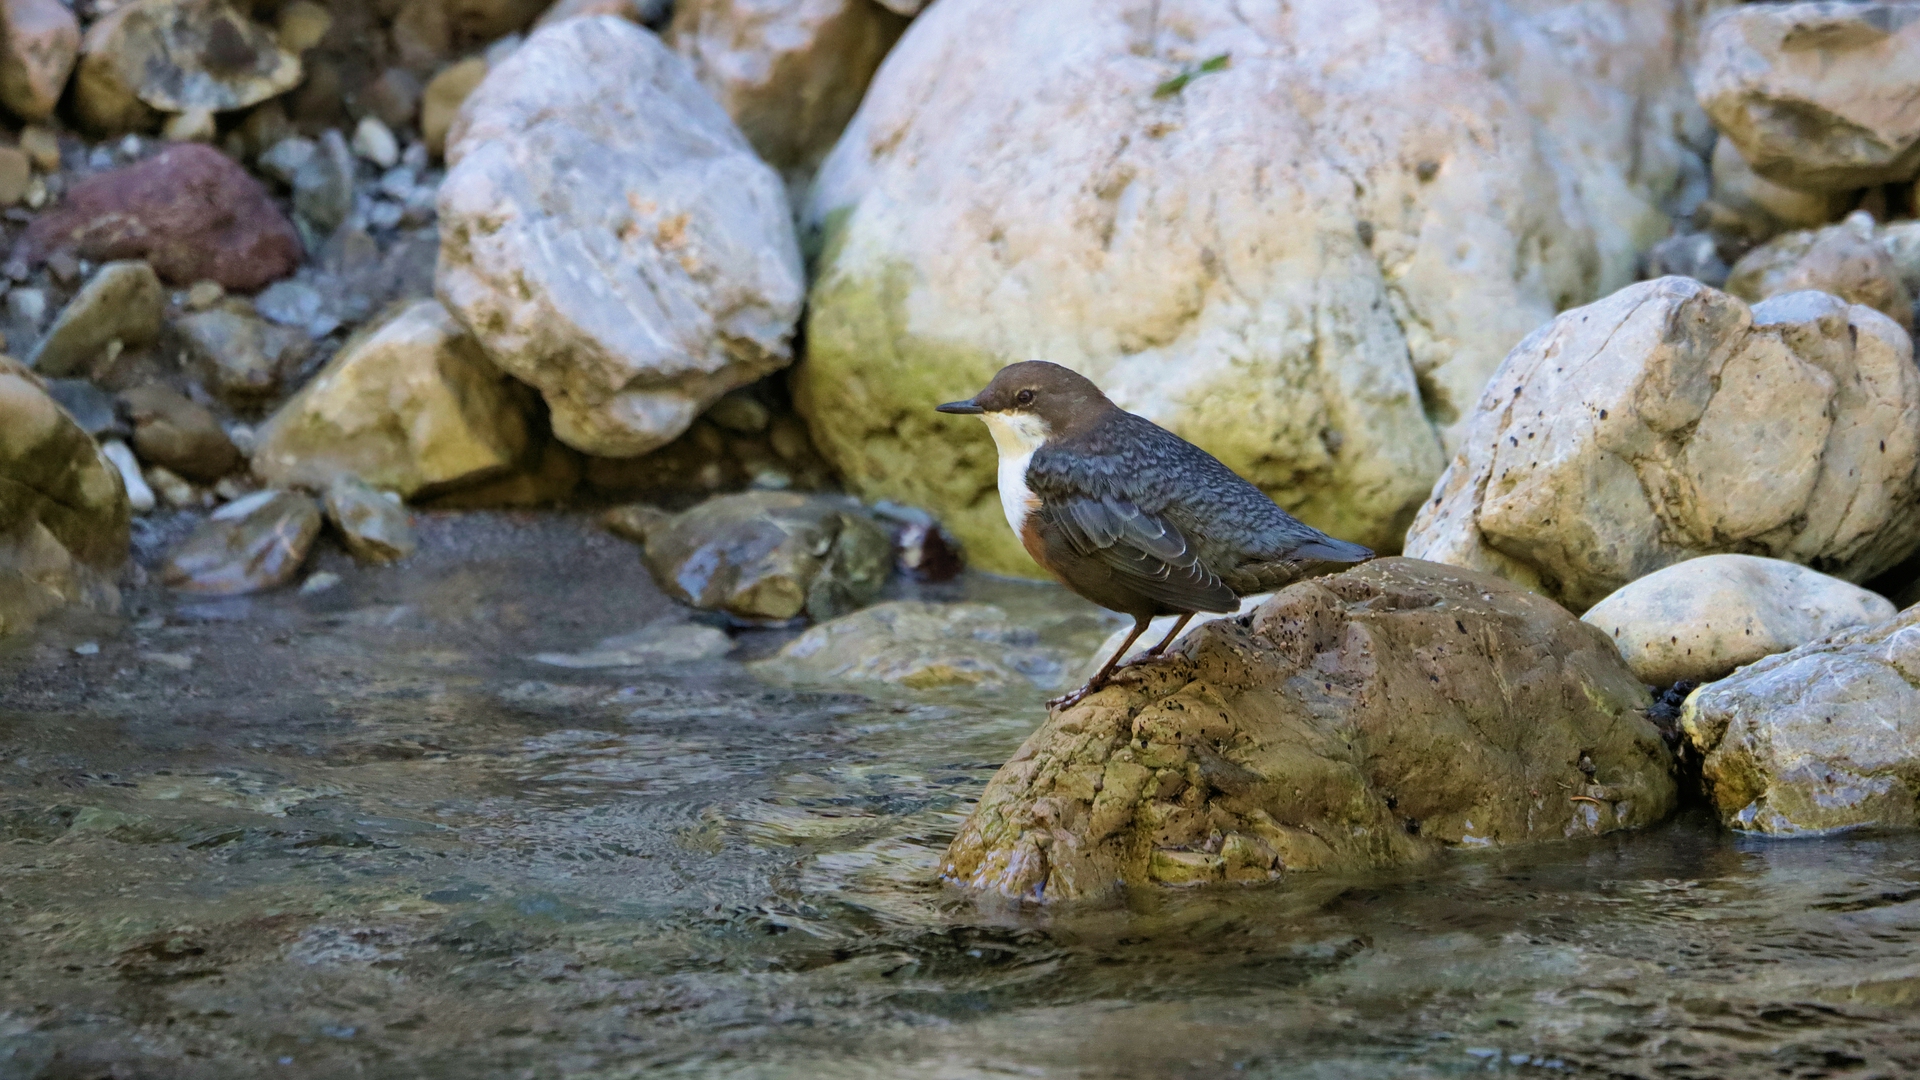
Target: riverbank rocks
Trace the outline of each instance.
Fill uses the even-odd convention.
[[[353,475],[370,485],[414,497],[503,474],[520,462],[529,447],[528,402],[519,386],[488,362],[473,339],[435,300],[419,300],[405,306],[384,322],[363,329],[261,427],[253,460],[255,472],[270,483],[324,489],[339,475]]]
[[[668,443],[725,392],[787,365],[805,282],[784,189],[678,57],[646,30],[615,16],[570,19],[540,30],[490,73],[464,104],[448,140],[449,172],[440,189],[441,252],[436,291],[502,369],[539,389],[549,406],[556,436],[579,451],[610,456],[636,456]]]
[[[1713,805],[1727,826],[1747,831],[1789,836],[1822,833],[1863,826],[1910,827],[1916,824],[1916,796],[1920,796],[1920,622],[1920,608],[1914,608],[1875,626],[1847,631],[1762,660],[1692,694],[1681,713],[1681,731],[1702,756],[1702,774]]]
[[[1413,862],[1448,847],[1501,845],[1584,836],[1656,823],[1677,803],[1671,755],[1643,712],[1651,699],[1602,634],[1546,600],[1489,574],[1388,557],[1339,575],[1292,585],[1243,621],[1218,619],[1189,637],[1171,660],[1134,669],[1119,682],[1048,718],[995,777],[948,849],[941,876],[956,884],[1027,899],[1061,900],[1101,893],[1118,883],[1256,881],[1312,870],[1348,871]]]
[[[1831,227],[1785,234],[1749,252],[1734,265],[1725,283],[1726,291],[1754,303],[1771,296],[1808,289],[1829,293],[1849,302],[1872,307],[1912,331],[1914,299],[1886,245],[1881,243],[1872,216],[1858,211]]]
[[[356,478],[343,475],[335,479],[325,492],[323,505],[327,519],[333,524],[350,553],[362,563],[384,564],[406,557],[416,548],[416,541],[408,515],[397,496],[374,490]]]
[[[118,402],[133,424],[132,445],[140,458],[200,484],[210,484],[243,467],[244,458],[210,411],[171,388],[160,384],[146,384],[120,393]]]
[[[782,648],[776,656],[750,665],[757,675],[782,681],[810,683],[879,683],[915,690],[942,688],[1001,690],[1022,685],[1049,690],[1061,688],[1072,672],[1072,657],[1061,649],[1042,645],[1034,629],[1013,622],[1002,608],[989,604],[902,600],[877,604],[815,626]]]
[[[1683,681],[1706,682],[1721,678],[1742,666],[1842,630],[1884,622],[1897,612],[1893,603],[1880,595],[1791,562],[1737,554],[1720,554],[1691,559],[1637,579],[1595,604],[1582,618],[1609,635],[1636,676],[1649,685],[1664,687]]]
[[[143,161],[88,177],[73,186],[60,204],[36,217],[14,248],[11,257],[33,266],[59,252],[94,261],[145,258],[162,279],[178,287],[209,279],[228,289],[250,292],[292,272],[303,257],[300,239],[263,186],[236,163],[211,147],[192,143],[174,145]]]
[[[73,115],[85,126],[105,136],[150,128],[157,115],[212,115],[246,108],[293,89],[304,77],[299,57],[281,48],[274,33],[219,0],[132,0],[93,23],[82,42],[73,91]]]
[[[0,636],[25,630],[44,614],[69,605],[107,611],[118,609],[117,576],[128,554],[131,512],[118,472],[89,437],[42,388],[34,376],[12,360],[0,356]]]
[[[62,310],[37,345],[28,362],[40,373],[51,376],[85,374],[112,342],[119,341],[123,347],[145,346],[157,340],[163,325],[166,296],[158,276],[145,261],[135,259],[107,263],[93,274]]]
[[[78,22],[72,12],[58,0],[9,0],[0,6],[0,103],[16,116],[26,121],[44,121],[53,114],[77,59],[80,37]]]
[[[826,155],[859,105],[871,76],[908,22],[871,0],[815,0],[770,4],[753,0],[683,0],[675,5],[666,38],[675,51],[688,58],[698,76],[761,157],[778,169],[810,168]]]
[[[1711,161],[1711,199],[1719,208],[1739,216],[1741,234],[1755,242],[1768,239],[1782,229],[1815,228],[1829,224],[1842,216],[1854,198],[1854,192],[1805,192],[1769,181],[1752,170],[1730,138],[1716,139]]]
[[[822,451],[863,498],[927,506],[962,539],[974,564],[996,572],[1038,573],[1001,518],[992,444],[976,422],[931,413],[930,404],[972,395],[1005,363],[1042,357],[1086,373],[1120,404],[1198,443],[1310,524],[1379,550],[1395,550],[1416,507],[1444,466],[1461,419],[1510,345],[1556,312],[1634,280],[1636,259],[1670,227],[1660,201],[1705,176],[1699,153],[1678,137],[1706,134],[1679,63],[1696,2],[1640,0],[1527,14],[1509,5],[1386,0],[1245,8],[1212,0],[1093,2],[1017,6],[949,0],[917,16],[874,79],[860,110],[818,174],[804,217],[821,250],[795,397]]]
[[[683,513],[662,519],[637,520],[616,531],[643,543],[644,561],[662,590],[680,602],[752,622],[780,622],[804,615],[817,621],[829,619],[868,604],[885,584],[894,560],[889,536],[850,498],[767,491],[755,491],[715,497]]]
[[[1920,383],[1907,333],[1878,311],[1811,291],[1780,295],[1753,306],[1687,278],[1667,277],[1631,286],[1597,303],[1567,312],[1522,340],[1495,374],[1467,426],[1462,447],[1408,532],[1405,550],[1418,557],[1500,573],[1580,611],[1645,574],[1699,555],[1734,551],[1808,564],[1847,581],[1862,581],[1901,562],[1920,541]]]
[[[161,571],[162,582],[176,591],[215,596],[238,595],[261,591],[287,584],[299,572],[321,528],[321,510],[312,498],[302,493],[269,489],[256,492],[222,506],[165,557]]]
[[[303,330],[271,324],[255,316],[243,301],[227,301],[207,310],[186,314],[175,320],[174,327],[185,346],[185,360],[209,391],[236,409],[257,410],[280,394],[284,385],[295,377],[311,349],[312,341]]]
[[[1810,192],[1838,192],[1911,179],[1920,168],[1920,110],[1914,109],[1914,72],[1920,69],[1920,3],[1754,3],[1734,6],[1712,18],[1702,36],[1695,84],[1701,106],[1757,173],[1774,182]]]

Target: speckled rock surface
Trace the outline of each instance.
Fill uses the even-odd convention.
[[[1920,382],[1907,333],[1880,312],[1813,291],[1778,295],[1753,307],[1690,279],[1669,277],[1634,285],[1555,319],[1518,344],[1488,386],[1468,425],[1463,446],[1407,533],[1409,555],[1501,573],[1580,612],[1635,578],[1698,555],[1732,551],[1788,559],[1857,583],[1896,565],[1920,543]]]
[[[1650,685],[1664,687],[1685,680],[1704,682],[1720,678],[1741,666],[1843,630],[1883,622],[1896,614],[1895,604],[1880,595],[1791,562],[1737,554],[1717,554],[1688,560],[1633,581],[1591,607],[1582,618],[1612,639],[1637,677]]]
[[[1116,883],[1258,881],[1311,870],[1351,870],[1413,862],[1451,845],[1487,846],[1583,836],[1656,823],[1676,805],[1671,754],[1643,713],[1650,698],[1603,636],[1552,603],[1491,575],[1391,557],[1283,590],[1248,619],[1211,622],[1179,647],[1174,661],[1148,666],[1047,720],[994,778],[950,847],[941,874],[949,882],[1017,897],[1058,901],[1105,892]]]
[[[1013,622],[1005,611],[991,604],[947,603],[906,600],[876,604],[811,628],[770,658],[751,665],[760,677],[797,683],[886,684],[913,690],[937,688],[1001,689],[1025,683],[1046,689],[1058,688],[1073,672],[1071,653],[1042,644],[1034,628]]]
[[[1805,835],[1865,826],[1910,827],[1920,822],[1915,799],[1920,796],[1920,609],[1912,608],[1889,621],[1839,634],[1763,660],[1692,693],[1680,718],[1683,732],[1703,758],[1702,771],[1715,811],[1732,828],[1778,835]]]

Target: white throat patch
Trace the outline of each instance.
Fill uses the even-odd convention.
[[[1021,536],[1026,517],[1038,507],[1040,501],[1028,488],[1025,478],[1031,456],[1050,438],[1050,430],[1041,418],[1029,413],[1006,412],[982,414],[996,445],[998,456],[997,484],[1005,516],[1016,536]]]

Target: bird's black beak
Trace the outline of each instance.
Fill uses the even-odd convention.
[[[975,415],[984,413],[985,410],[971,399],[947,403],[936,406],[936,411],[949,414]]]

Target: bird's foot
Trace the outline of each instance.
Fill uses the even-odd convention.
[[[1104,686],[1104,682],[1097,686],[1090,682],[1077,690],[1049,699],[1046,703],[1050,711],[1057,711],[1077,704],[1090,694]]]

